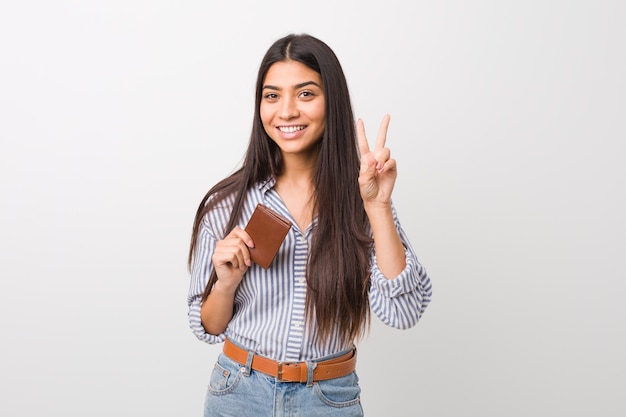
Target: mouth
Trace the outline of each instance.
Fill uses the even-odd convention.
[[[298,125],[294,126],[279,126],[277,127],[281,132],[286,133],[293,133],[297,132],[306,128],[306,126],[304,125]]]

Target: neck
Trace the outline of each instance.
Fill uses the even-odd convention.
[[[283,169],[281,175],[276,179],[287,184],[297,185],[301,186],[307,184],[312,185],[317,162],[317,155],[314,157],[305,158],[293,155],[283,155]]]
[[[301,197],[306,197],[307,201],[312,196],[314,188],[313,177],[313,171],[309,170],[304,170],[300,171],[296,170],[286,170],[281,175],[276,178],[276,188],[280,194],[295,193]]]

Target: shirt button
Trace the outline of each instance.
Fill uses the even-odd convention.
[[[306,281],[307,280],[303,277],[302,277],[298,279],[298,281],[300,284],[304,284]]]

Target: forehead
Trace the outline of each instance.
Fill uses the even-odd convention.
[[[300,62],[294,61],[281,61],[271,65],[265,76],[263,85],[269,85],[283,87],[283,88],[292,87],[298,84],[309,81],[313,81],[320,85],[322,83],[320,74]]]

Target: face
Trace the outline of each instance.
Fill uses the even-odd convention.
[[[322,137],[325,125],[325,101],[322,82],[320,74],[300,62],[292,61],[274,63],[269,69],[264,79],[260,109],[260,116],[265,130],[269,136],[280,148],[284,157],[295,155],[303,157],[316,157],[316,145]]]

